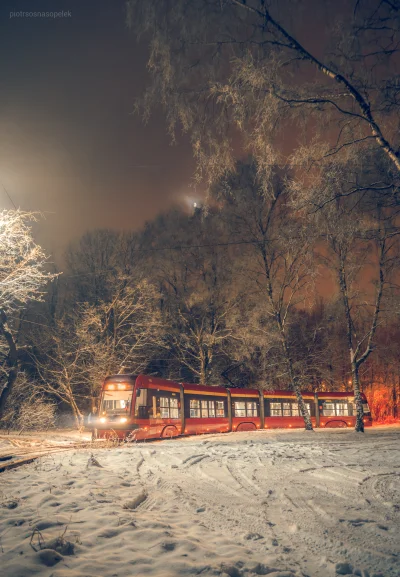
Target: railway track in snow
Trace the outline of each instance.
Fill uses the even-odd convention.
[[[24,439],[17,439],[13,437],[4,436],[0,435],[0,443],[3,443],[0,447],[0,473],[32,462],[41,457],[51,454],[60,453],[73,450],[82,449],[95,449],[110,446],[110,442],[106,441],[96,440],[95,442],[85,441],[62,443],[57,444],[44,441],[39,443]]]

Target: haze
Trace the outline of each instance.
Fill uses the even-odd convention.
[[[1,55],[0,128],[2,135],[0,146],[0,180],[18,208],[43,212],[46,219],[38,231],[38,240],[59,259],[67,243],[87,230],[100,227],[117,228],[137,228],[176,201],[182,203],[188,191],[192,169],[190,150],[182,141],[176,146],[170,146],[162,113],[145,126],[139,117],[132,114],[134,100],[144,86],[146,71],[146,48],[137,44],[133,34],[125,26],[124,1],[79,2],[66,0],[58,2],[3,2],[1,9]],[[10,12],[39,10],[71,10],[71,17],[56,19],[10,18]],[[0,209],[13,207],[0,184]]]

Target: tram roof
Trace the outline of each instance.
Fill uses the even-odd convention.
[[[185,391],[197,393],[209,393],[215,395],[225,395],[229,389],[233,396],[258,396],[259,391],[256,389],[213,386],[185,383],[180,383],[170,380],[147,375],[121,374],[117,374],[106,377],[104,382],[122,382],[127,380],[137,382],[138,386],[162,387],[164,386],[173,389],[179,390],[182,384]],[[317,391],[318,399],[335,399],[346,398],[353,395],[353,391],[341,391],[337,392],[321,391]],[[294,392],[290,390],[272,390],[264,389],[264,396],[277,398],[288,397],[293,397]],[[315,396],[312,391],[302,391],[302,396],[310,398]]]

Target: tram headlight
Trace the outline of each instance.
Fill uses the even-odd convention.
[[[101,423],[105,423],[106,422],[106,418],[105,417],[101,417],[100,420]]]
[[[122,423],[126,423],[128,419],[124,417],[120,419],[121,424]]]

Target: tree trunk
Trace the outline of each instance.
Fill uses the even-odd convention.
[[[301,392],[297,376],[295,374],[293,363],[286,336],[285,328],[280,311],[275,305],[273,294],[273,290],[270,275],[270,268],[267,259],[265,248],[262,252],[267,283],[267,293],[269,302],[274,313],[275,320],[279,331],[282,348],[289,376],[291,387],[296,396],[300,411],[305,423],[305,430],[313,431],[313,428],[310,416],[305,405]]]
[[[359,368],[356,362],[352,359],[351,365],[352,367],[352,381],[354,393],[355,402],[356,406],[356,419],[355,432],[364,432],[364,422],[363,418],[364,414],[359,381]]]
[[[200,354],[200,373],[199,384],[204,385],[206,385],[206,375],[205,362],[204,355]]]
[[[209,370],[209,356],[208,351],[206,346],[201,344],[199,349],[200,365],[200,384],[203,385],[207,385],[208,376]]]
[[[281,337],[281,341],[286,363],[289,375],[291,387],[295,394],[297,400],[301,415],[303,417],[305,424],[305,430],[313,431],[313,428],[310,415],[308,412],[302,396],[297,376],[295,374],[293,366],[293,362],[290,353],[289,348],[287,343],[285,331],[282,323],[280,315],[277,315],[276,318],[278,326],[280,331]]]
[[[295,385],[292,384],[296,397],[299,406],[300,412],[304,420],[305,424],[305,430],[313,431],[313,428],[310,414],[309,414],[303,398],[301,393],[300,388],[297,384]]]
[[[82,430],[84,425],[84,421],[83,416],[78,407],[71,393],[69,396],[71,408],[72,408],[77,427],[77,428],[80,432]]]
[[[16,343],[11,332],[8,327],[7,321],[7,317],[4,311],[0,309],[0,332],[4,337],[7,343],[9,350],[7,361],[7,363],[9,370],[7,381],[3,389],[0,394],[0,419],[3,417],[6,403],[18,375],[18,356]]]
[[[81,413],[77,407],[74,407],[73,410],[77,428],[80,432],[83,429],[84,425],[84,421],[82,413]]]

